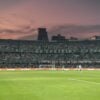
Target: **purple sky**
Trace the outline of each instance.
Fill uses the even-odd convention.
[[[60,33],[66,36],[67,37],[74,36],[82,38],[80,37],[82,37],[86,38],[95,35],[100,35],[100,0],[0,0],[0,38],[3,39],[3,38],[8,39],[33,39],[37,34],[37,33],[36,29],[39,27],[47,27],[49,32],[49,35]]]

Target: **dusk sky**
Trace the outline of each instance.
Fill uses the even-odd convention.
[[[66,38],[71,37],[69,36],[74,36],[82,38],[86,38],[95,35],[100,35],[100,0],[0,0],[0,38],[3,39],[32,39],[37,36],[37,31],[35,30],[39,27],[47,27],[49,32],[49,35],[61,34],[66,36]]]

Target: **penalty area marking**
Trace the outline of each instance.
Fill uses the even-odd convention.
[[[83,82],[91,84],[96,84],[100,85],[100,83],[95,82],[91,81],[82,80],[78,79],[70,78],[67,80],[78,81]]]

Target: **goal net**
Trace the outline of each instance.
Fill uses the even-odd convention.
[[[55,64],[40,64],[39,67],[39,69],[50,69],[55,70],[56,66],[55,68]]]

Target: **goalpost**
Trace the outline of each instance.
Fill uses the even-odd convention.
[[[54,60],[51,64],[40,64],[39,67],[40,70],[45,69],[50,69],[55,70],[56,68]]]
[[[44,70],[42,69],[46,70],[45,69],[49,70],[47,69],[52,70],[65,70],[65,65],[63,64],[60,65],[60,67],[57,67],[55,61],[50,62],[52,63],[44,64],[46,63],[42,64],[44,63],[40,64],[39,65],[39,70]]]

